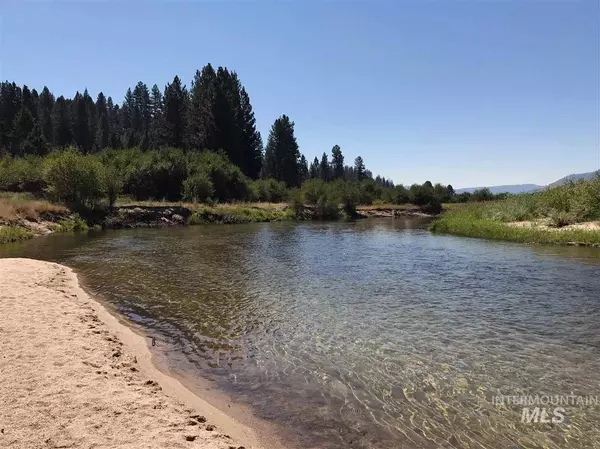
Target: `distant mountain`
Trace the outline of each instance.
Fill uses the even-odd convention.
[[[600,174],[600,170],[596,171],[578,174],[572,174],[562,178],[548,185],[549,188],[559,186],[567,183],[572,181],[585,180],[589,180],[593,179],[596,175]]]
[[[487,187],[493,194],[504,193],[511,193],[515,194],[522,193],[526,193],[562,185],[572,181],[585,180],[592,180],[596,175],[600,174],[600,170],[597,171],[577,174],[572,174],[564,177],[546,186],[530,184],[491,186]],[[476,190],[485,187],[470,187],[466,188],[458,189],[454,190],[458,194],[466,192],[471,193]]]
[[[537,190],[545,188],[545,186],[543,186],[532,184],[521,184],[517,185],[512,185],[490,186],[488,187],[491,192],[495,194],[508,192],[514,194],[531,192]],[[468,188],[456,189],[455,191],[457,194],[466,192],[471,193],[476,190],[484,187],[470,187]]]

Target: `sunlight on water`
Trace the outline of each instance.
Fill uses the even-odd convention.
[[[104,297],[137,323],[159,335],[166,344],[169,367],[213,378],[226,393],[253,406],[259,415],[283,423],[302,447],[411,448],[600,448],[600,407],[596,404],[566,406],[564,423],[522,422],[523,405],[493,403],[496,396],[549,395],[599,396],[600,344],[600,249],[534,247],[431,235],[412,220],[371,220],[357,223],[236,225],[110,232],[86,236],[54,236],[0,249],[0,256],[26,256],[59,261],[78,269],[90,290]],[[547,406],[550,417],[555,406]]]

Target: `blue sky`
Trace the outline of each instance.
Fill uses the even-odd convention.
[[[340,144],[348,162],[362,154],[368,169],[401,183],[430,181],[448,183],[458,187],[518,183],[549,183],[569,173],[600,169],[600,9],[598,0],[497,0],[294,1],[94,2],[30,2],[4,1],[1,9],[0,77],[39,89],[46,84],[56,95],[71,95],[86,88],[95,96],[100,90],[120,103],[127,88],[140,80],[163,87],[176,73],[189,85],[195,71],[208,62],[237,71],[251,98],[264,142],[273,120],[285,112],[295,121],[299,147],[309,160]]]

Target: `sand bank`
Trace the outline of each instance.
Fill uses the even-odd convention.
[[[0,448],[148,448],[263,449],[253,430],[212,406],[186,388],[177,380],[157,370],[152,362],[146,339],[122,324],[101,305],[80,288],[75,273],[65,266],[28,259],[0,259]]]

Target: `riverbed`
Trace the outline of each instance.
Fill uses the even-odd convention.
[[[566,405],[563,422],[522,422],[523,405],[497,402],[507,396],[555,397],[569,395],[588,398],[600,396],[600,249],[531,246],[430,234],[423,219],[371,219],[352,223],[270,223],[93,232],[88,234],[54,235],[0,247],[0,257],[26,257],[60,262],[75,269],[87,290],[106,301],[136,327],[157,338],[155,350],[161,367],[194,384],[194,379],[208,379],[216,390],[251,408],[260,418],[275,423],[292,447],[337,448],[494,448],[503,447],[600,448],[600,407],[595,403]],[[556,406],[547,404],[550,418]]]

